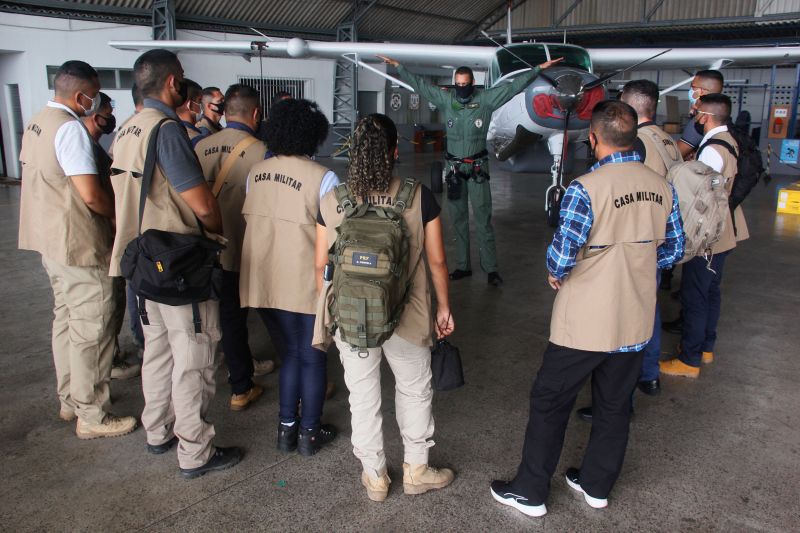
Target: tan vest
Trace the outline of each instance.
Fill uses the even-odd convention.
[[[715,254],[728,251],[736,247],[737,241],[745,240],[749,237],[749,233],[741,206],[738,206],[734,212],[734,216],[732,218],[729,210],[726,211],[727,215],[725,227],[722,235],[718,241],[712,246],[712,253]],[[737,159],[725,147],[717,145],[711,145],[705,150],[714,149],[719,153],[723,160],[723,166],[720,173],[727,179],[725,186],[727,193],[730,194],[735,180],[735,176],[738,170]],[[738,153],[738,147],[736,141],[729,132],[725,131],[717,134],[712,137],[714,139],[720,139],[730,144]],[[736,222],[736,232],[734,232],[733,223],[734,218]]]
[[[550,341],[557,345],[588,351],[609,352],[646,341],[652,336],[656,299],[657,246],[665,239],[666,224],[672,208],[671,188],[663,178],[638,162],[606,164],[578,179],[588,193],[593,213],[593,223],[586,244],[578,252],[577,263],[563,282],[557,294],[552,312]]]
[[[126,122],[125,127],[120,129],[115,137],[111,179],[115,194],[117,229],[112,256],[110,272],[110,276],[121,276],[120,261],[127,245],[138,235],[139,209],[139,197],[141,189],[141,177],[144,167],[149,139],[159,121],[167,116],[153,108],[145,108]],[[192,210],[169,183],[156,162],[151,188],[146,201],[142,224],[142,233],[150,228],[184,234],[200,234],[197,220]]]
[[[646,154],[644,164],[662,177],[667,175],[668,167],[683,161],[681,154],[671,136],[655,125],[648,125],[637,130],[637,137],[644,143]],[[654,136],[658,138],[667,154],[673,156],[671,161],[665,161],[661,154],[660,148],[656,146]]]
[[[409,264],[412,269],[417,265],[409,301],[404,310],[395,333],[410,343],[420,346],[430,346],[432,338],[433,321],[431,309],[431,299],[426,264],[423,260],[424,254],[424,230],[421,207],[421,186],[418,186],[410,206],[404,211],[403,216],[410,233],[410,251]],[[320,210],[325,223],[329,250],[333,245],[337,236],[336,229],[345,217],[335,197],[335,191],[330,191],[322,200]],[[389,184],[388,192],[370,192],[370,202],[374,205],[391,206],[403,180],[395,177]],[[323,320],[320,309],[318,308],[317,322]]]
[[[191,128],[184,124],[181,124],[184,126],[190,141],[199,136],[203,134],[195,129]]]
[[[65,110],[47,106],[31,119],[23,134],[20,161],[22,165],[22,179],[19,232],[19,249],[38,251],[46,259],[68,266],[107,266],[110,258],[113,235],[110,220],[90,210],[74,186],[70,177],[66,176],[57,159],[55,148],[55,135],[63,124],[77,119]]]
[[[249,190],[242,209],[246,222],[241,258],[240,295],[242,307],[271,308],[306,314],[314,314],[317,300],[315,273],[315,254],[316,220],[320,204],[319,193],[322,180],[328,169],[306,157],[298,156],[276,156],[256,164],[250,171]]]
[[[205,127],[213,134],[221,131],[221,128],[213,123],[211,120],[204,116],[194,125],[198,128],[202,128]]]
[[[217,197],[222,215],[224,235],[227,240],[227,248],[221,253],[221,264],[225,270],[236,272],[240,271],[242,241],[244,237],[245,223],[242,210],[246,195],[247,178],[251,168],[256,164],[264,160],[266,145],[262,142],[255,142],[246,148],[242,157],[239,149],[236,154],[237,160],[230,169],[224,184]],[[195,150],[203,170],[204,175],[213,189],[216,177],[233,149],[241,141],[252,136],[247,132],[232,128],[225,128],[219,132],[203,139],[196,145]]]

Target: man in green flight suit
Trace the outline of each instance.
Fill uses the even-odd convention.
[[[492,113],[529,85],[541,71],[559,62],[562,58],[545,62],[509,83],[487,89],[475,88],[473,71],[464,65],[455,71],[455,91],[445,90],[410,72],[396,61],[388,57],[377,56],[387,63],[396,67],[401,78],[412,86],[415,91],[435,105],[442,113],[446,124],[447,146],[447,158],[451,175],[448,180],[448,210],[453,223],[457,246],[456,269],[450,273],[450,279],[458,280],[472,275],[470,255],[469,220],[469,210],[468,201],[471,202],[476,224],[481,268],[488,274],[488,283],[499,287],[503,282],[498,272],[495,236],[491,222],[492,206],[486,136]]]

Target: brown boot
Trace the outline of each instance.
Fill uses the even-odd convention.
[[[137,428],[137,419],[129,416],[123,417],[119,417],[111,415],[106,415],[101,423],[97,424],[90,424],[78,418],[76,429],[76,434],[79,439],[85,440],[89,440],[98,438],[123,436],[132,432]]]
[[[232,394],[230,402],[230,409],[234,411],[241,411],[247,408],[250,404],[258,399],[263,394],[263,388],[258,385],[253,385],[248,391],[242,394]]]
[[[404,463],[403,468],[404,475],[403,479],[404,493],[408,495],[413,495],[422,494],[430,490],[440,489],[446,487],[453,481],[455,474],[451,469],[446,468],[436,469],[425,464],[411,465]]]
[[[373,478],[368,475],[366,471],[363,471],[361,479],[362,485],[366,488],[368,497],[371,500],[377,502],[382,502],[387,498],[389,487],[391,481],[387,474],[385,474],[379,478]]]

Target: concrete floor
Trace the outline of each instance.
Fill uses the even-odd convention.
[[[178,474],[174,452],[155,457],[146,453],[143,430],[118,439],[78,441],[73,425],[59,421],[50,344],[52,294],[37,254],[16,250],[19,187],[0,188],[0,400],[0,529],[10,531],[47,530],[252,531],[371,530],[392,531],[800,531],[800,353],[793,319],[800,308],[800,216],[775,216],[776,190],[787,178],[759,188],[745,203],[752,237],[728,259],[716,363],[703,369],[700,379],[665,378],[659,398],[638,396],[626,463],[606,510],[592,510],[562,482],[564,468],[579,464],[590,426],[572,418],[544,519],[529,518],[490,499],[489,481],[512,476],[518,463],[528,412],[528,393],[547,341],[553,293],[545,283],[544,253],[553,232],[543,222],[544,176],[511,176],[497,171],[492,181],[501,270],[507,284],[500,290],[488,287],[482,274],[453,284],[451,295],[457,329],[452,342],[461,348],[467,383],[461,390],[435,395],[434,406],[437,428],[430,461],[456,469],[457,480],[447,489],[415,497],[402,494],[402,446],[393,416],[392,377],[384,372],[385,432],[393,486],[385,504],[370,503],[359,481],[360,465],[351,453],[348,404],[338,357],[330,356],[330,374],[339,391],[327,404],[325,419],[341,428],[341,437],[311,460],[275,450],[277,374],[256,379],[268,389],[263,399],[244,412],[234,413],[226,408],[230,392],[222,368],[218,375],[219,390],[210,413],[221,445],[242,445],[248,454],[237,468],[186,482]],[[139,415],[143,405],[139,378],[112,384],[115,413]],[[427,180],[431,155],[404,158],[398,175],[417,175]],[[275,357],[263,327],[252,317],[252,346],[257,357]],[[676,315],[677,303],[662,292],[663,314],[668,320]],[[679,339],[665,334],[662,351],[671,352]],[[588,385],[577,403],[587,404]],[[126,330],[122,346],[132,346]]]

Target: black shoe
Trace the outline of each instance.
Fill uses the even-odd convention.
[[[681,334],[682,332],[683,319],[681,315],[675,320],[667,322],[662,322],[662,330],[669,333],[676,334]]]
[[[659,378],[654,380],[647,380],[639,381],[637,386],[642,393],[653,396],[660,394],[661,390],[660,386],[660,382]]]
[[[582,488],[580,484],[580,471],[576,468],[568,468],[565,474],[565,478],[568,485],[574,490],[583,494],[586,502],[593,508],[606,508],[608,504],[607,498],[595,498],[586,493]]]
[[[525,497],[515,493],[510,490],[510,484],[504,481],[496,480],[491,483],[490,490],[493,498],[500,503],[511,507],[518,510],[527,516],[538,517],[545,515],[547,511],[544,503],[536,504],[532,502]]]
[[[576,409],[576,414],[580,419],[585,421],[591,423],[593,419],[592,409],[591,405],[587,407]]]
[[[211,457],[205,465],[195,468],[188,469],[180,468],[181,475],[186,479],[192,479],[202,476],[208,472],[223,470],[231,468],[240,462],[243,456],[243,452],[241,448],[235,447],[230,447],[226,448],[216,447]]]
[[[586,407],[577,409],[576,412],[577,416],[582,420],[591,423],[593,420],[592,406],[588,406]],[[632,416],[634,412],[632,404],[630,410]]]
[[[466,277],[470,277],[472,274],[472,270],[463,270],[457,269],[452,272],[448,275],[450,280],[459,280]]]
[[[327,424],[323,424],[319,428],[313,429],[300,428],[297,444],[297,452],[304,456],[311,456],[318,452],[323,446],[333,441],[337,435],[337,431],[335,427]]]
[[[146,446],[148,452],[155,455],[159,455],[165,453],[171,449],[178,442],[178,438],[174,435],[171,439],[164,443],[159,445],[152,445],[148,443]]]
[[[493,286],[498,287],[503,285],[503,280],[499,274],[498,272],[490,272],[488,275],[488,284]]]
[[[299,422],[296,421],[293,425],[289,426],[285,425],[279,421],[277,439],[277,449],[282,452],[287,453],[297,450]]]

